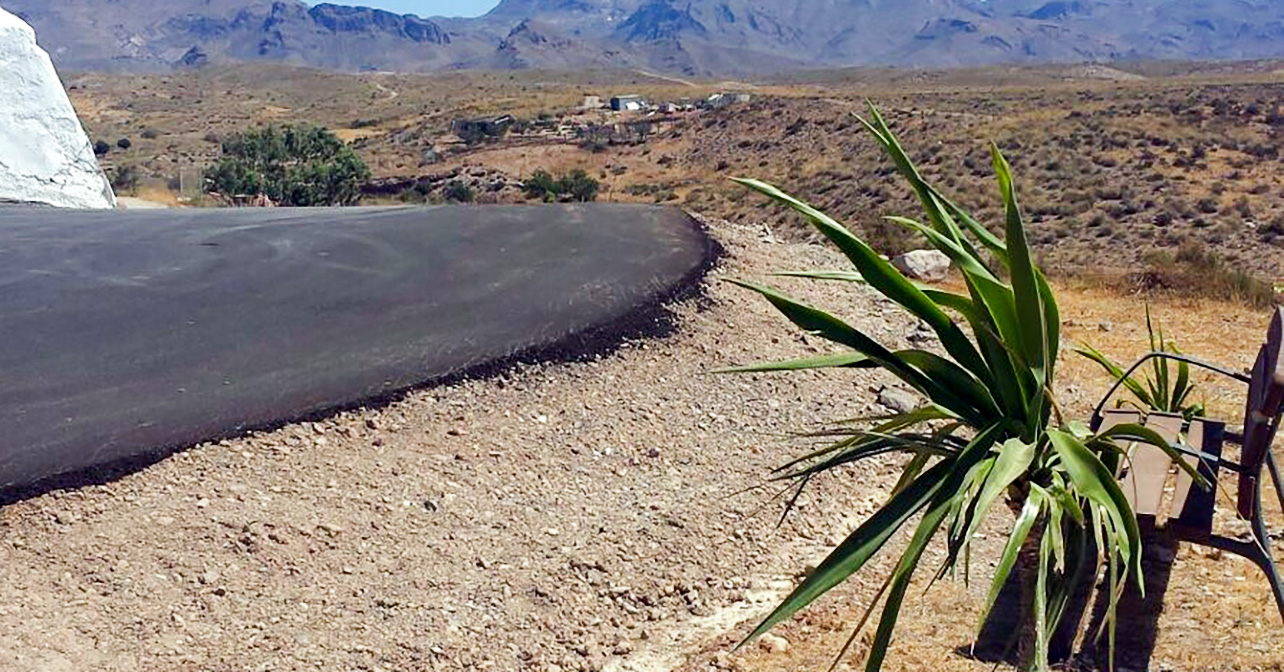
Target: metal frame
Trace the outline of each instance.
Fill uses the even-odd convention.
[[[1254,480],[1255,513],[1250,521],[1253,538],[1251,542],[1210,533],[1207,540],[1186,538],[1178,536],[1180,540],[1205,545],[1242,556],[1254,562],[1265,574],[1271,586],[1282,620],[1284,620],[1284,580],[1273,558],[1271,538],[1265,522],[1262,506],[1262,480],[1260,476]],[[1187,363],[1234,379],[1246,384],[1252,385],[1252,377],[1189,356],[1165,352],[1152,352],[1141,358],[1118,379],[1093,410],[1092,427],[1099,427],[1103,419],[1102,410],[1129,377],[1151,359],[1168,359]],[[1264,465],[1274,484],[1281,508],[1284,509],[1284,490],[1280,470],[1275,460],[1273,446],[1268,444],[1265,449]],[[1202,462],[1213,462],[1213,456],[1180,444],[1169,444],[1174,450],[1197,458]],[[1242,474],[1248,470],[1250,466],[1217,457],[1217,466]],[[1225,440],[1243,446],[1243,434],[1227,433]],[[1271,432],[1272,438],[1280,426],[1281,417],[1278,412],[1272,420]]]

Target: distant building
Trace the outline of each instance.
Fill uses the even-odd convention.
[[[718,109],[734,104],[751,102],[752,98],[751,94],[743,92],[721,92],[710,95],[704,102],[704,105],[709,108]]]
[[[621,112],[626,111],[639,111],[643,110],[648,106],[646,101],[641,95],[621,95],[612,97],[610,102],[610,106],[613,111]]]
[[[580,109],[590,110],[599,109],[603,107],[600,97],[595,95],[586,95]]]

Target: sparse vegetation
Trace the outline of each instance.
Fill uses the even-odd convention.
[[[223,158],[205,173],[210,190],[231,197],[263,195],[280,205],[300,206],[353,205],[360,199],[360,187],[370,178],[370,171],[362,159],[348,146],[326,129],[305,125],[280,127],[270,126],[232,136],[222,143]]]

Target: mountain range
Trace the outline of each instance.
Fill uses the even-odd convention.
[[[307,5],[299,0],[0,0],[0,5],[28,21],[60,67],[78,69],[148,70],[200,66],[214,62],[264,60],[343,70],[375,70],[633,68],[694,75],[746,75],[794,69],[860,65],[946,67],[1014,63],[1109,61],[1125,59],[1227,60],[1284,57],[1284,0],[504,0],[487,15],[473,19],[422,18],[363,7],[328,4]]]

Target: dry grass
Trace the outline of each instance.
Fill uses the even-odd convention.
[[[1284,671],[1284,631],[1268,587],[1259,570],[1242,558],[1183,544],[1174,564],[1151,668],[1189,672],[1236,670]],[[929,670],[979,672],[993,667],[960,654],[975,636],[975,620],[983,602],[998,535],[991,535],[973,559],[975,578],[969,587],[961,581],[942,581],[926,593],[912,590],[886,666],[887,671]],[[792,643],[786,653],[772,653],[755,645],[733,655],[727,653],[749,625],[706,646],[704,652],[682,669],[687,672],[713,667],[750,672],[827,670],[891,565],[883,561],[779,630]],[[1236,368],[1249,368],[1264,337],[1269,311],[1205,299],[1153,296],[1149,300],[1154,316],[1163,320],[1165,330],[1188,352]],[[1146,352],[1146,329],[1138,295],[1123,295],[1110,289],[1073,282],[1058,284],[1065,325],[1066,345],[1085,341],[1124,361],[1132,361]],[[1071,354],[1063,354],[1060,371],[1067,390],[1063,401],[1084,419],[1111,382],[1094,363]],[[1242,389],[1235,383],[1205,381],[1202,386],[1212,415],[1237,421],[1242,413]],[[1284,524],[1284,514],[1272,498],[1267,505],[1273,530]],[[862,669],[863,645],[857,644],[854,655],[839,670]],[[1223,497],[1219,504],[1218,525],[1235,526],[1226,514],[1234,505]],[[867,644],[873,631],[868,629],[861,643]]]

